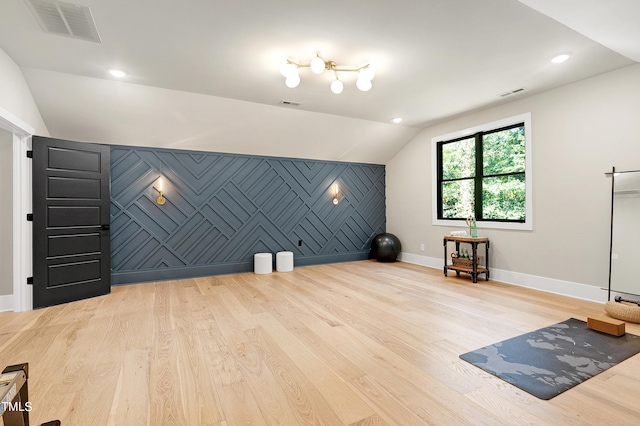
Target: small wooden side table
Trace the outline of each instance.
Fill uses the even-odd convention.
[[[462,272],[471,274],[472,280],[473,283],[477,283],[478,275],[484,274],[486,280],[490,280],[489,261],[489,251],[490,243],[488,238],[479,238],[463,237],[445,236],[443,240],[444,250],[444,275],[447,276],[448,270],[455,270],[457,277]],[[455,242],[455,250],[459,253],[460,247],[460,243],[466,243],[470,244],[472,249],[471,262],[472,266],[470,267],[450,264],[447,264],[448,259],[447,252],[447,248],[448,242]],[[485,244],[485,252],[484,265],[480,266],[476,261],[478,244]]]

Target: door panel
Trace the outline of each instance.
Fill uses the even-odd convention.
[[[33,303],[34,309],[110,293],[110,244],[109,185],[110,149],[106,146],[33,136],[33,238],[34,242],[33,271],[34,278]]]
[[[100,180],[90,179],[64,178],[50,177],[48,181],[49,189],[48,187],[49,198],[76,199],[101,199],[100,184]]]
[[[64,285],[92,282],[96,282],[100,280],[100,260],[87,260],[89,261],[70,263],[65,263],[57,265],[48,265],[48,287],[54,287]]]
[[[47,165],[48,169],[52,170],[56,169],[66,171],[82,171],[95,172],[99,173],[101,169],[101,155],[97,153],[76,150],[72,148],[70,149],[59,147],[49,147],[48,152]]]
[[[66,228],[82,226],[89,227],[101,225],[101,207],[62,206],[47,206],[47,218],[48,228]]]
[[[94,233],[90,234],[58,235],[48,236],[48,257],[51,259],[59,257],[92,253],[90,254],[100,253],[101,249],[100,244],[101,237],[99,233]]]

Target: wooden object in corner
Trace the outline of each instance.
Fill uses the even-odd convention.
[[[625,334],[625,322],[615,319],[607,317],[599,316],[601,317],[587,317],[587,327],[593,330],[609,334],[616,336],[620,336]]]
[[[444,250],[444,275],[447,276],[448,270],[454,270],[457,276],[459,276],[461,272],[468,273],[471,275],[473,283],[477,283],[478,275],[484,274],[487,281],[490,279],[489,262],[489,239],[487,238],[456,237],[446,235],[443,240]],[[447,242],[455,242],[455,252],[460,253],[460,243],[467,243],[471,245],[471,257],[466,264],[459,261],[451,264],[447,264]],[[479,257],[477,253],[477,248],[478,244],[485,244],[485,251],[484,266],[479,266]]]

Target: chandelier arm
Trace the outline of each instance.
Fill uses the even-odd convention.
[[[310,67],[310,63],[308,64],[300,63],[290,59],[287,59],[287,63],[291,64],[299,68]]]
[[[366,64],[358,67],[341,67],[337,65],[332,61],[325,61],[325,69],[330,70],[341,72],[358,72],[366,68],[370,67],[370,64]],[[297,62],[291,59],[287,59],[287,63],[289,63],[299,68],[310,67],[310,63],[303,63]]]
[[[358,72],[370,66],[370,64],[368,64],[358,67],[334,67],[335,72],[336,71],[343,72]]]

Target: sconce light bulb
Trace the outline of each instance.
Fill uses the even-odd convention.
[[[156,183],[156,188],[154,188],[158,191],[159,195],[156,201],[158,205],[164,205],[166,201],[165,197],[163,195],[163,179],[161,176]]]

